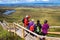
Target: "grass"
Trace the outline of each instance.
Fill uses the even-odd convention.
[[[60,28],[52,28],[48,30],[51,32],[60,32]]]
[[[49,34],[46,36],[53,37],[60,37],[60,34]]]
[[[19,20],[19,23],[23,23],[21,22],[24,16],[25,17],[26,15],[30,15],[32,17],[29,19],[33,19],[31,18],[35,19],[35,23],[37,19],[38,21],[38,18],[41,22],[42,25],[45,19],[47,19],[50,26],[60,26],[60,8],[54,9],[56,8],[15,8],[16,12],[6,17],[0,17],[0,20],[6,20],[8,22],[18,22]],[[60,32],[60,29],[58,28],[54,29],[56,28],[52,29],[49,29],[50,32]],[[55,34],[50,34],[46,35],[49,36],[60,37],[57,33],[57,35]]]
[[[23,40],[23,39],[16,35],[14,37],[14,34],[10,32],[6,31],[8,30],[3,30],[3,29],[0,25],[0,40]]]
[[[50,27],[49,32],[60,32],[60,28],[51,28]],[[60,37],[60,34],[49,34],[46,36],[55,37]]]
[[[32,18],[35,19],[35,22],[38,18],[41,22],[42,25],[43,23],[43,22],[46,18],[48,21],[50,26],[51,25],[56,26],[60,26],[60,9],[59,8],[55,9],[51,8],[18,8],[20,9],[16,8],[15,7],[16,12],[12,14],[5,18],[0,18],[0,19],[4,19],[9,22],[18,22],[16,21],[20,20],[20,24],[24,16],[25,17],[26,15],[30,15],[32,20]]]

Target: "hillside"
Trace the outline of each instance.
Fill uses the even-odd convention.
[[[10,15],[6,18],[4,18],[8,21],[14,22],[12,21],[17,22],[19,19],[21,21],[24,16],[25,18],[25,15],[30,15],[31,17],[31,18],[35,19],[35,21],[39,19],[41,22],[42,25],[44,23],[42,22],[46,19],[47,19],[50,25],[59,26],[60,26],[60,8],[42,8],[44,7],[38,8],[25,8],[21,7],[23,8],[15,8],[16,12]]]

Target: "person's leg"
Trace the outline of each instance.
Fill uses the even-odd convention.
[[[42,40],[45,40],[45,37],[43,37]]]
[[[25,30],[26,32],[25,36],[23,37],[26,37],[27,36],[29,32]],[[27,27],[26,25],[26,29],[29,29]]]
[[[45,33],[41,32],[41,35],[43,36],[47,35]],[[40,38],[40,40],[45,40],[45,37],[41,37],[43,38]]]

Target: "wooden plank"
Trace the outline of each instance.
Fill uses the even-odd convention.
[[[60,26],[51,26],[48,28],[60,28]]]
[[[60,32],[47,32],[50,34],[60,34]]]

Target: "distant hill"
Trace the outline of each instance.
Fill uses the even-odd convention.
[[[0,4],[0,8],[1,6],[4,7],[2,6],[7,7],[37,7],[46,6],[44,7],[49,6],[60,6],[60,3],[21,3],[19,4]]]

